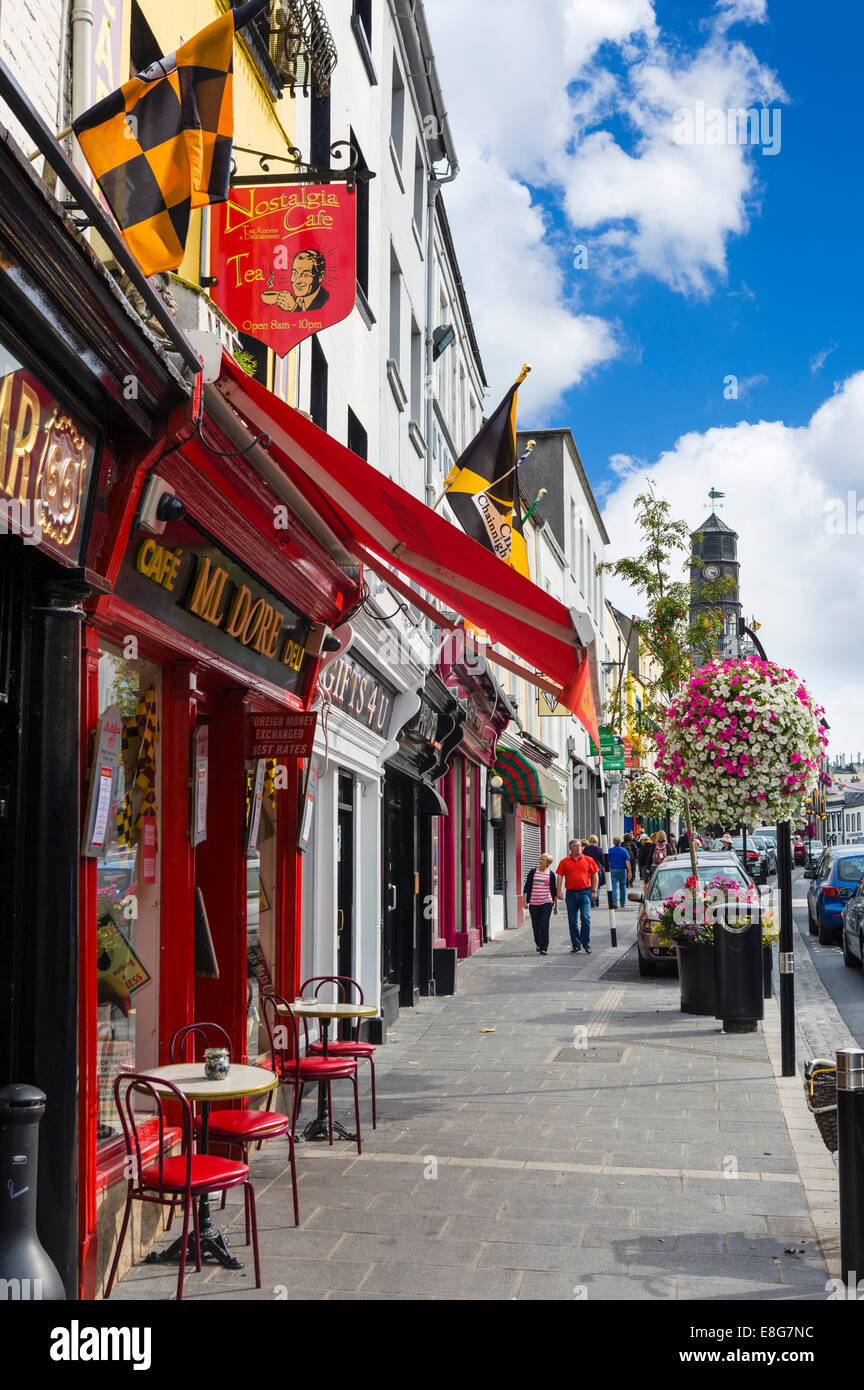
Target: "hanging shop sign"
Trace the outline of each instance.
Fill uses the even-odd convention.
[[[605,771],[625,771],[625,749],[611,729],[601,727],[598,731],[600,740],[599,750],[592,736],[590,740],[590,755],[596,757],[599,751],[602,756],[602,764]]]
[[[128,548],[117,583],[117,594],[227,659],[303,698],[308,691],[316,662],[305,652],[311,623],[242,568],[188,521],[169,524],[161,538],[136,536]]]
[[[319,684],[332,707],[343,710],[356,720],[385,739],[390,736],[395,695],[395,688],[391,686],[355,655],[345,655],[326,667],[319,679]]]
[[[257,759],[304,758],[311,756],[317,723],[317,712],[300,712],[288,711],[271,714],[254,714],[249,717],[246,756],[251,760]]]
[[[96,435],[66,409],[39,381],[0,344],[0,534],[21,535],[25,545],[39,546],[69,565],[77,564],[81,556],[88,500],[95,473]]]
[[[356,192],[334,184],[294,185],[259,188],[233,188],[225,202],[211,209],[211,243],[210,274],[216,278],[211,290],[212,297],[239,331],[252,335],[283,358],[296,344],[347,317],[354,306],[356,290]]]

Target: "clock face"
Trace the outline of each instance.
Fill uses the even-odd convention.
[[[706,566],[704,570],[704,574],[706,579],[713,581],[717,579],[719,575],[719,568],[715,565],[711,564]]]

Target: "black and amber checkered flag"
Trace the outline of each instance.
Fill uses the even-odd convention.
[[[221,16],[171,54],[160,59],[73,121],[73,128],[86,159],[131,251],[147,275],[178,268],[183,259],[191,209],[227,200],[233,136],[233,43],[235,32],[270,6],[270,0],[250,0]]]
[[[530,579],[527,550],[523,531],[517,467],[521,461],[516,454],[516,404],[518,387],[531,369],[526,365],[510,390],[450,470],[444,482],[444,495],[465,532],[525,577]]]

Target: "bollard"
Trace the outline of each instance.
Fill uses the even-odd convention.
[[[45,1107],[45,1095],[39,1088],[24,1084],[13,1084],[0,1090],[0,1300],[64,1300],[66,1296],[58,1271],[38,1239],[36,1223],[38,1129]]]
[[[864,1048],[844,1048],[836,1051],[839,1192],[841,1251],[841,1276],[853,1288],[864,1271]]]
[[[756,1032],[758,1021],[764,1017],[764,973],[760,906],[741,903],[718,908],[714,931],[715,1017],[722,1019],[724,1033]]]

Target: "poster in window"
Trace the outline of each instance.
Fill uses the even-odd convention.
[[[100,857],[111,840],[114,828],[112,819],[123,729],[122,717],[117,705],[110,705],[101,716],[94,738],[94,747],[90,773],[83,853],[85,857]]]
[[[195,732],[193,743],[193,768],[191,842],[195,846],[207,839],[208,768],[208,726],[200,726]]]

